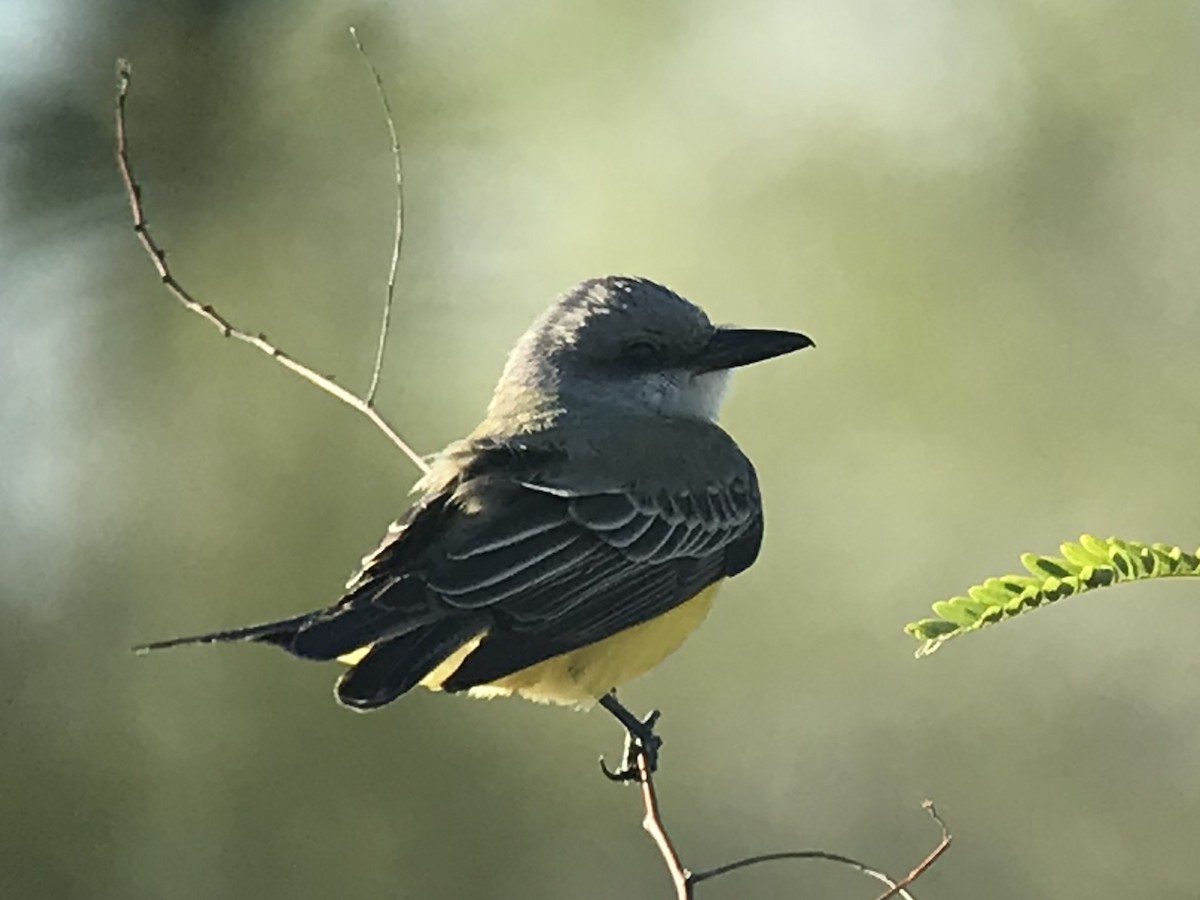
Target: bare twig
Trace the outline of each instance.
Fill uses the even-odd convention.
[[[691,872],[683,864],[664,826],[651,771],[644,752],[638,747],[636,756],[637,778],[641,791],[644,809],[643,828],[653,839],[663,859],[675,889],[676,900],[693,900],[696,885],[740,869],[772,861],[803,859],[825,860],[848,866],[884,884],[888,889],[876,900],[890,900],[897,897],[906,900],[915,900],[906,888],[931,867],[950,845],[951,837],[945,824],[930,801],[924,801],[922,807],[928,810],[941,829],[942,835],[940,842],[908,875],[898,881],[852,857],[820,850],[789,851],[759,854],[699,872]]]
[[[795,859],[822,859],[847,865],[885,884],[889,889],[875,900],[890,900],[895,897],[913,900],[912,895],[905,889],[933,865],[951,844],[951,837],[945,824],[930,800],[925,800],[922,805],[931,815],[942,831],[940,842],[929,854],[900,881],[894,882],[885,874],[869,867],[860,861],[840,854],[817,850],[780,852],[757,855],[690,875],[690,881],[693,885],[739,869],[766,862]]]
[[[118,85],[116,101],[116,154],[118,166],[130,205],[134,231],[168,291],[189,311],[209,322],[223,335],[254,347],[317,387],[346,404],[367,418],[423,472],[429,471],[428,464],[400,436],[375,409],[371,400],[361,398],[287,354],[269,341],[265,334],[253,334],[237,328],[211,305],[196,300],[176,279],[166,261],[166,253],[149,231],[141,200],[141,189],[133,176],[129,160],[126,130],[126,101],[131,78],[131,69],[126,61],[120,60],[117,67]]]
[[[941,830],[941,838],[937,846],[904,878],[896,885],[876,899],[887,900],[895,896],[907,896],[902,889],[911,884],[933,865],[936,860],[946,851],[950,845],[952,838],[944,821],[937,812],[932,800],[926,799],[921,806],[928,811]]]
[[[394,240],[378,342],[369,389],[364,399],[367,405],[373,404],[378,388],[390,325],[391,312],[394,300],[397,274],[403,239],[404,200],[403,191],[403,167],[400,147],[391,106],[381,77],[359,38],[355,27],[351,26],[349,32],[357,49],[373,77],[391,142],[391,153],[394,171],[396,199]]]
[[[636,759],[638,780],[641,790],[645,813],[642,826],[655,842],[663,858],[675,888],[677,900],[692,900],[694,877],[683,865],[662,821],[652,774],[646,754],[638,744]]]
[[[692,878],[692,884],[718,877],[733,871],[762,863],[774,861],[802,859],[813,859],[830,861],[848,866],[888,886],[889,890],[885,897],[897,896],[909,900],[915,900],[899,883],[894,882],[885,874],[871,868],[860,861],[848,856],[820,850],[808,850],[806,851],[786,851],[756,855],[695,874]]]

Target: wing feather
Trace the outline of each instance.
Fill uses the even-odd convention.
[[[524,583],[521,591],[505,591],[487,603],[487,590],[471,596],[472,608],[489,608],[495,620],[487,635],[443,686],[448,690],[459,690],[488,682],[555,655],[594,642],[672,609],[730,571],[730,548],[751,542],[737,554],[743,568],[758,550],[758,491],[751,485],[734,490],[732,483],[696,493],[650,493],[608,491],[601,494],[564,496],[546,491],[536,493],[540,501],[565,506],[567,519],[582,537],[572,548],[581,552],[568,565],[554,565],[540,581]],[[530,572],[564,558],[552,557],[538,563]]]
[[[447,598],[480,593],[482,589],[494,586],[503,586],[505,582],[528,574],[536,578],[539,564],[553,565],[556,557],[581,539],[582,533],[561,521],[558,526],[551,531],[536,534],[514,543],[505,545],[488,553],[466,558],[447,556],[449,564],[428,576],[427,583],[432,590]]]
[[[563,512],[553,505],[545,504],[529,511],[534,514],[520,517],[512,516],[498,520],[490,530],[487,540],[479,540],[465,546],[448,551],[446,555],[449,560],[466,560],[487,553],[510,548],[558,529],[563,525]]]
[[[534,565],[511,571],[507,577],[498,582],[490,578],[456,594],[444,593],[437,584],[431,583],[430,587],[449,605],[459,609],[499,608],[510,599],[527,593],[543,585],[554,582],[558,576],[572,573],[577,569],[579,561],[592,552],[592,546],[585,540],[583,535],[576,534],[553,554],[545,557]]]
[[[623,550],[641,539],[657,520],[654,515],[635,511],[634,517],[626,525],[606,531],[598,532],[596,536],[608,546]]]
[[[590,529],[610,532],[628,525],[638,517],[639,510],[626,493],[619,491],[614,491],[594,495],[572,498],[568,505],[569,513],[573,520]]]

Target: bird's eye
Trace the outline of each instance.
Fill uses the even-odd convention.
[[[626,345],[623,351],[623,356],[631,361],[642,362],[652,361],[659,353],[659,348],[657,344],[647,339],[639,339],[633,341]]]

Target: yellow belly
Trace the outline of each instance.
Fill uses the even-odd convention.
[[[705,617],[710,609],[720,581],[705,588],[692,598],[662,615],[619,632],[603,640],[546,660],[485,685],[470,688],[470,695],[485,698],[516,693],[530,700],[588,707],[610,690],[647,672],[676,650]]]
[[[469,696],[485,698],[515,694],[536,701],[588,707],[610,690],[647,672],[676,650],[707,615],[720,585],[719,581],[701,590],[692,598],[658,617],[628,628],[600,641],[548,659],[484,685],[470,688]],[[482,639],[482,635],[464,645],[425,677],[420,684],[437,691]],[[366,648],[340,658],[344,662],[352,664],[367,652]]]

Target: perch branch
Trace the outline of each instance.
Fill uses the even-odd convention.
[[[253,334],[235,326],[211,305],[198,301],[174,276],[166,260],[166,254],[149,229],[142,205],[141,190],[133,175],[129,159],[126,125],[126,105],[132,71],[126,61],[120,60],[117,67],[118,83],[116,102],[116,154],[118,166],[130,206],[135,234],[167,289],[184,308],[207,321],[224,336],[252,346],[315,386],[341,401],[367,418],[424,473],[429,470],[428,464],[400,436],[377,411],[371,400],[360,397],[339,385],[330,377],[320,374],[277,347],[263,333]]]
[[[654,841],[666,865],[675,889],[677,900],[692,900],[694,878],[688,869],[684,867],[663,823],[651,771],[646,753],[638,746],[636,761],[637,778],[641,792],[645,814],[641,825]]]

